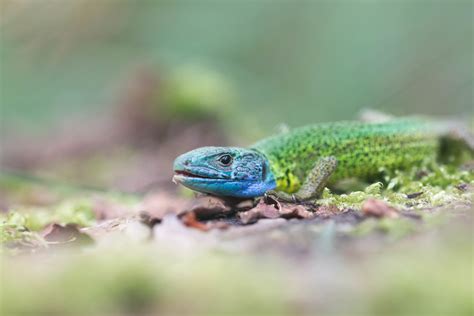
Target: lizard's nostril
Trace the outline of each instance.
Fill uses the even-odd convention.
[[[183,164],[183,165],[187,166],[191,163],[190,162],[189,160],[185,160]]]

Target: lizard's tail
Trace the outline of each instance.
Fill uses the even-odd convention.
[[[467,124],[459,120],[450,120],[448,121],[443,121],[438,123],[439,133],[441,142],[440,153],[440,158],[442,162],[452,162],[457,164],[474,161],[474,134]]]
[[[469,127],[469,124],[464,121],[460,120],[448,120],[441,123],[444,125],[444,132],[442,136],[448,139],[454,140],[460,142],[472,153],[474,153],[474,134],[472,128]]]

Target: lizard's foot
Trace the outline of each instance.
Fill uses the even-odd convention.
[[[278,192],[274,190],[269,190],[264,193],[264,198],[266,199],[270,198],[277,199],[278,197]]]
[[[294,194],[289,194],[284,192],[272,190],[268,190],[270,191],[265,192],[264,197],[266,198],[270,196],[279,201],[294,203],[296,204],[300,202],[300,199]]]

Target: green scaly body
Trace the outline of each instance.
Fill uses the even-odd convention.
[[[317,199],[325,187],[345,178],[354,178],[374,180],[379,176],[382,170],[393,171],[412,167],[439,157],[446,161],[459,162],[464,158],[463,148],[468,150],[469,157],[474,151],[474,138],[468,129],[459,121],[437,121],[413,117],[401,119],[391,119],[380,123],[354,122],[342,122],[318,124],[300,128],[265,139],[248,148],[234,147],[201,147],[181,155],[174,161],[175,181],[197,191],[218,195],[244,198],[271,195],[283,201],[307,201]]]
[[[389,121],[381,123],[343,122],[320,124],[298,128],[292,131],[265,139],[255,144],[252,148],[264,154],[267,158],[277,184],[277,190],[292,193],[298,191],[308,174],[320,158],[331,156],[335,157],[338,163],[337,168],[330,178],[331,183],[347,177],[369,178],[378,174],[382,167],[392,170],[406,168],[437,156],[440,146],[440,137],[444,128],[438,123],[422,119],[410,118]]]

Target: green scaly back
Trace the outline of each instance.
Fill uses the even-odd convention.
[[[338,167],[330,179],[331,183],[341,179],[350,177],[367,178],[377,175],[382,167],[392,170],[406,168],[415,164],[419,164],[427,159],[435,159],[440,147],[439,137],[442,128],[440,124],[420,118],[407,118],[381,123],[347,122],[327,123],[307,126],[265,139],[251,147],[264,154],[268,159],[277,183],[277,189],[290,193],[296,192],[304,181],[308,173],[314,166],[317,160],[322,157],[334,156],[338,161]]]

